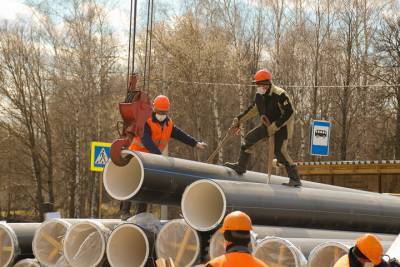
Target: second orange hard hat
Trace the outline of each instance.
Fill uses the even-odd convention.
[[[251,220],[249,216],[243,212],[239,211],[236,211],[232,212],[227,215],[226,216],[224,220],[223,225],[220,229],[220,232],[223,233],[228,230],[233,231],[251,231],[252,229],[252,224]]]
[[[361,251],[363,255],[367,257],[370,261],[376,265],[380,264],[382,260],[382,256],[383,250],[382,246],[379,240],[375,235],[371,234],[366,234],[357,239],[356,243],[356,247],[357,247],[359,251]]]

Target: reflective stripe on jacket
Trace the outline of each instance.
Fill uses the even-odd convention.
[[[146,122],[149,127],[150,127],[151,133],[151,138],[154,143],[159,149],[162,152],[166,149],[169,141],[170,140],[173,128],[173,124],[172,120],[168,118],[168,121],[163,124],[163,125],[157,121],[153,120],[152,116]],[[143,145],[140,137],[134,137],[132,143],[129,148],[131,150],[136,151],[149,152],[149,150]]]

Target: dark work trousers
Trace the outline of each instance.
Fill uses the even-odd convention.
[[[275,134],[274,154],[279,164],[281,164],[287,167],[294,165],[293,161],[289,155],[287,151],[288,136],[287,127],[285,126],[278,130]],[[259,142],[265,140],[268,136],[268,132],[266,126],[261,124],[249,131],[245,137],[245,141],[241,147],[241,151],[245,152],[250,153],[253,147]]]

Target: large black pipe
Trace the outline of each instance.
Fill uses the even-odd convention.
[[[22,260],[20,259],[28,258],[33,256],[32,249],[32,242],[35,232],[39,227],[41,223],[0,223],[0,266],[9,266],[15,261]]]
[[[187,187],[182,197],[182,212],[187,223],[197,230],[206,231],[216,228],[221,222],[226,214],[234,210],[241,210],[247,213],[252,219],[254,224],[326,229],[388,233],[396,234],[400,232],[400,199],[396,197],[384,197],[378,194],[374,195],[307,188],[290,188],[286,186],[216,180],[201,180],[193,183]]]
[[[267,183],[267,174],[248,171],[243,175],[239,175],[231,169],[223,166],[208,164],[200,162],[146,153],[136,152],[126,150],[122,153],[131,158],[129,164],[120,168],[111,161],[108,162],[103,173],[104,186],[109,195],[115,199],[122,200],[135,200],[150,203],[156,203],[170,205],[180,205],[181,196],[186,186],[197,180],[206,179],[228,180],[261,183]],[[370,192],[317,183],[305,181],[303,182],[304,188],[315,188],[347,192],[357,192],[376,195]],[[287,177],[276,176],[274,174],[271,178],[271,184],[279,184],[289,181]]]

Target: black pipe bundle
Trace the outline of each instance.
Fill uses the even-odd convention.
[[[194,161],[146,153],[136,152],[126,150],[122,152],[127,156],[131,158],[129,164],[120,168],[111,161],[108,162],[104,170],[103,175],[104,186],[106,190],[114,199],[123,200],[130,200],[169,205],[180,205],[181,196],[186,187],[195,181],[202,179],[207,179],[228,180],[240,182],[252,182],[265,184],[268,181],[267,174],[249,171],[242,175],[239,175],[231,169],[226,167]],[[314,188],[346,192],[356,192],[368,194],[374,194],[374,193],[313,182],[303,181],[304,188]],[[288,177],[282,177],[273,175],[271,178],[271,184],[280,184],[288,181]]]

